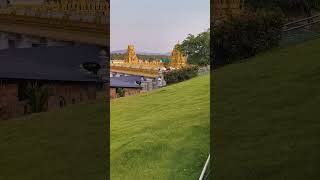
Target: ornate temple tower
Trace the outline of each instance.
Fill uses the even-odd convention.
[[[135,51],[134,45],[128,45],[127,53],[126,55],[125,62],[131,64],[135,64],[139,63],[139,61]]]
[[[212,8],[213,14],[213,18],[214,20],[218,20],[225,17],[236,14],[239,14],[243,8],[244,4],[244,0],[213,0]]]
[[[177,44],[176,44],[173,50],[171,55],[170,60],[169,66],[175,68],[181,68],[186,66],[187,64],[187,60],[185,56],[184,57],[183,53],[178,50],[179,43]]]

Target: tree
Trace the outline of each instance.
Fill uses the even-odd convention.
[[[210,63],[210,29],[208,29],[208,30],[197,35],[197,36],[190,34],[187,37],[182,43],[179,47],[179,48],[187,57],[188,63],[203,66],[209,65]]]
[[[308,17],[312,16],[312,9],[319,9],[320,5],[320,0],[246,0],[246,6],[255,9],[261,9],[265,8],[269,9],[273,9],[276,7],[280,8],[285,14],[301,14],[301,13]]]

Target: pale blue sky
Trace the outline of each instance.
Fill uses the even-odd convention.
[[[111,51],[115,50],[126,49],[128,44],[131,43],[135,45],[137,51],[158,52],[170,52],[177,41],[183,41],[188,34],[197,34],[209,28],[210,24],[210,0],[111,0],[110,8],[111,10]]]

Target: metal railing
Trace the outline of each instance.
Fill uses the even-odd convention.
[[[280,46],[286,46],[296,44],[310,40],[320,38],[320,14],[318,14],[310,17],[288,23],[283,26],[282,31],[282,41],[280,42]]]
[[[291,31],[292,30],[299,29],[304,27],[309,26],[313,24],[316,24],[320,22],[320,14],[316,15],[310,17],[295,21],[291,22],[288,23],[284,25],[283,30],[283,32]]]

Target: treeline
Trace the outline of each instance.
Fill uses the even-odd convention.
[[[275,10],[280,12],[284,15],[288,17],[293,16],[311,16],[313,11],[319,11],[320,9],[320,0],[247,0],[245,1],[246,7],[254,11],[265,9],[275,11]]]
[[[214,26],[212,46],[213,47],[213,54],[214,58],[213,63],[214,68],[215,68],[254,56],[259,53],[266,51],[279,45],[282,36],[281,28],[283,27],[284,21],[282,17],[278,13],[270,12],[246,12],[244,13],[221,21]]]
[[[189,34],[179,47],[180,51],[181,51],[187,56],[187,60],[189,64],[191,64],[201,66],[206,66],[210,64],[210,29],[196,35]]]
[[[164,78],[166,82],[168,85],[185,81],[186,80],[188,80],[197,76],[198,74],[199,67],[194,65],[192,66],[190,66],[179,69],[169,71],[164,73]]]
[[[211,53],[213,61],[212,62],[213,68],[215,68],[251,57],[275,47],[279,46],[280,42],[282,39],[282,29],[285,23],[303,17],[309,17],[319,12],[320,10],[320,0],[245,0],[245,8],[240,15],[230,16],[225,19],[215,21],[212,25],[213,29],[212,35],[213,39],[211,46],[213,47]]]
[[[166,58],[170,57],[169,56],[163,55],[143,55],[137,54],[138,59],[143,60],[151,61],[154,60],[160,60]],[[111,59],[114,60],[124,60],[126,56],[126,54],[114,53],[116,54],[111,54]]]

